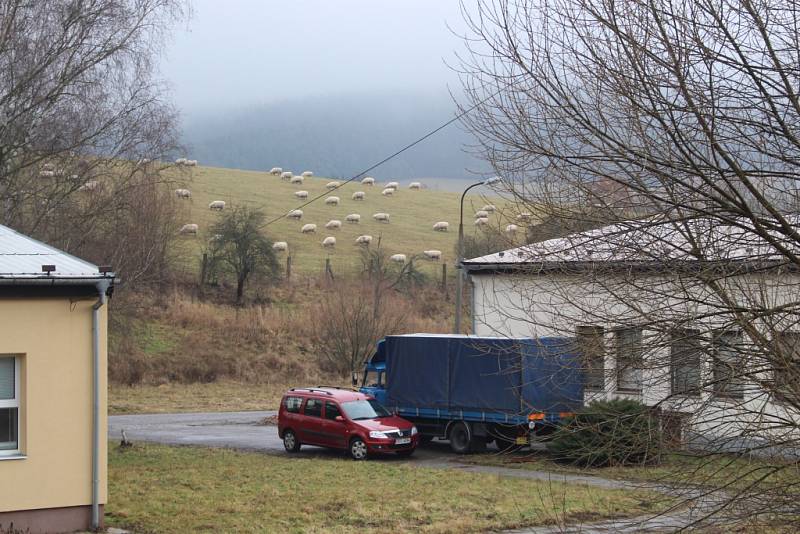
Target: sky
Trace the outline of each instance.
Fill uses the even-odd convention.
[[[322,95],[385,92],[446,94],[448,87],[459,87],[457,75],[446,63],[455,64],[455,51],[464,47],[457,35],[464,27],[458,0],[195,0],[193,17],[178,26],[174,38],[162,55],[161,71],[171,87],[174,102],[183,113],[189,115],[206,112]]]

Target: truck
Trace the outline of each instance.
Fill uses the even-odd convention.
[[[413,422],[418,429],[422,443],[435,438],[448,440],[452,451],[461,454],[485,450],[487,445],[494,442],[500,450],[517,448],[545,438],[556,426],[582,406],[584,381],[574,338],[511,338],[429,334],[390,335],[378,342],[375,352],[365,363],[360,386],[361,392],[372,396],[394,413]],[[354,386],[359,376],[353,375]]]

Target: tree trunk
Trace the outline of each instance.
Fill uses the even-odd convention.
[[[236,303],[237,305],[241,305],[243,298],[244,278],[238,278],[237,281],[236,299]]]

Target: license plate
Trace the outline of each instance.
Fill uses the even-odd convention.
[[[408,444],[411,442],[411,438],[398,438],[395,440],[395,444],[399,445]]]

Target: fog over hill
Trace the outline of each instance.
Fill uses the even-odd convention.
[[[356,174],[432,130],[454,116],[455,107],[450,97],[413,94],[370,95],[309,97],[215,113],[195,113],[184,116],[184,141],[189,148],[191,157],[200,160],[204,165],[257,170],[279,166],[295,172],[310,170],[325,176],[348,177]],[[454,123],[413,148],[369,173],[380,179],[428,179],[449,190],[449,179],[473,179],[475,173],[490,173],[488,165],[468,152],[474,140],[458,123]]]

